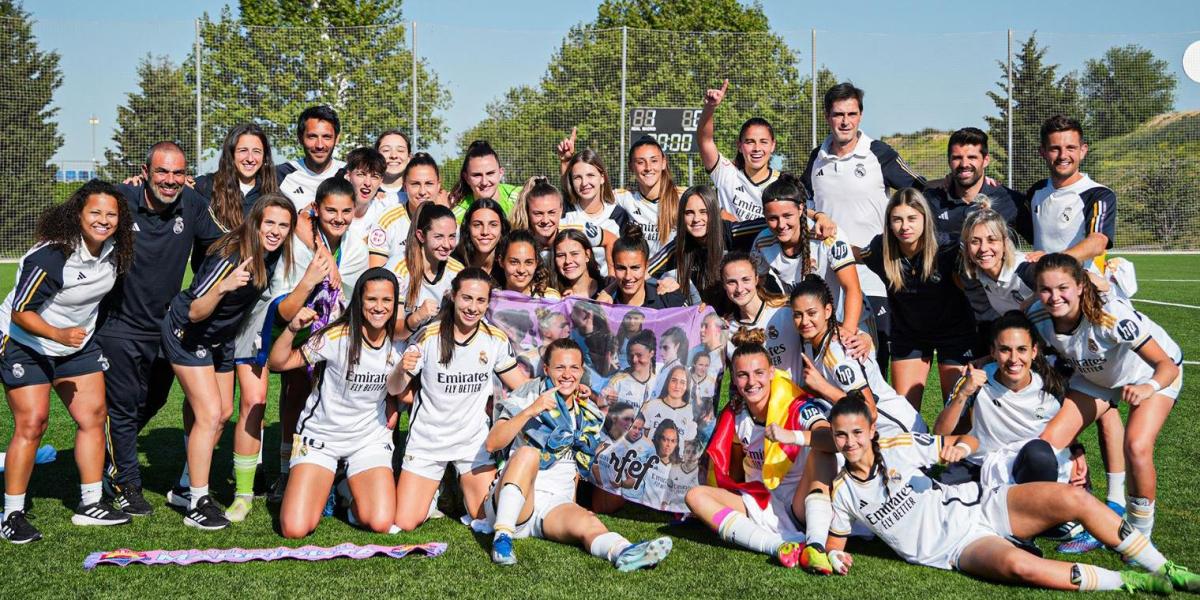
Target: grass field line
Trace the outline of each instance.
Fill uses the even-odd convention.
[[[1200,306],[1176,303],[1133,298],[1133,302],[1138,302],[1159,305],[1195,309],[1200,309]]]
[[[1187,282],[1191,283],[1196,282],[1200,282],[1200,279],[1139,279],[1140,281],[1157,282]]]

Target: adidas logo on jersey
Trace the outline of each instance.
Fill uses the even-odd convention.
[[[82,272],[79,272],[77,275],[76,281],[86,280],[86,275]]]
[[[943,211],[938,215],[938,219],[941,220],[949,220],[949,216],[947,211]]]
[[[820,169],[816,174],[815,176],[823,176],[823,169]]]
[[[132,231],[136,232],[140,232],[140,228],[138,224],[135,222],[132,227]]]
[[[298,186],[293,192],[295,194],[303,194],[304,190],[302,186]]]
[[[859,502],[859,509],[863,509],[867,506],[867,502],[864,500],[860,499]]]

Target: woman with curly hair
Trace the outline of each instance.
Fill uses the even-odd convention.
[[[80,472],[81,501],[71,521],[77,525],[115,525],[129,523],[132,517],[102,500],[101,480],[104,464],[106,408],[103,370],[108,364],[93,336],[102,298],[112,289],[118,275],[127,271],[133,263],[132,216],[118,190],[110,184],[95,179],[81,186],[65,203],[51,207],[43,214],[36,228],[37,243],[21,260],[14,287],[0,307],[0,374],[16,427],[5,456],[4,516],[0,536],[16,544],[40,540],[41,533],[29,523],[24,501],[37,449],[47,428],[52,386],[78,425],[75,441],[75,459]]]

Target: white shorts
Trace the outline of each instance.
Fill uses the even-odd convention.
[[[543,528],[544,518],[561,505],[574,503],[574,498],[559,494],[535,490],[533,496],[533,510],[529,518],[525,521],[516,525],[513,535],[513,539],[531,537],[544,539]],[[496,478],[489,493],[488,500],[484,502],[485,518],[489,526],[494,529],[496,514],[496,496],[495,487],[500,478]]]
[[[1106,388],[1092,383],[1076,372],[1069,380],[1069,390],[1079,392],[1085,395],[1103,400],[1115,407],[1122,401],[1122,388]],[[1177,402],[1183,381],[1183,369],[1180,365],[1179,376],[1168,386],[1157,392]]]
[[[766,509],[760,508],[756,499],[748,493],[742,493],[741,497],[747,515],[753,523],[779,534],[785,541],[794,542],[804,542],[805,534],[801,529],[801,525],[795,518],[792,511],[791,500],[797,490],[793,485],[788,488],[777,488],[772,491],[771,498]]]
[[[450,460],[443,460],[405,454],[400,469],[430,480],[441,481],[448,465],[452,464],[460,477],[482,467],[495,467],[495,460],[482,444],[474,453],[461,458]]]
[[[368,436],[365,441],[346,443],[327,442],[298,434],[294,435],[290,465],[293,469],[302,464],[311,464],[319,466],[336,473],[340,461],[345,461],[347,478],[370,469],[382,467],[391,471],[394,448],[391,438],[391,431],[387,430],[385,434]]]
[[[933,565],[942,568],[949,568],[958,569],[958,564],[962,553],[969,545],[982,538],[994,536],[1006,539],[1012,536],[1012,532],[1009,520],[1007,497],[1010,486],[1003,485],[989,490],[985,488],[977,517],[967,534],[963,536],[948,553],[946,565]]]

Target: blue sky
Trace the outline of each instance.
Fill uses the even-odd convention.
[[[1000,72],[994,62],[1005,54],[1007,28],[1013,28],[1018,42],[1036,28],[1041,42],[1050,46],[1048,58],[1070,71],[1113,45],[1141,44],[1168,62],[1178,78],[1177,109],[1200,109],[1200,84],[1184,77],[1180,60],[1187,45],[1200,39],[1200,13],[1195,0],[1066,2],[1048,3],[1027,0],[987,3],[937,1],[904,3],[878,0],[815,3],[778,0],[761,2],[773,28],[801,55],[802,69],[808,66],[811,28],[817,29],[818,62],[868,90],[863,129],[878,135],[930,127],[947,128],[982,124],[982,115],[995,113],[984,92],[993,89]],[[56,159],[87,161],[91,156],[90,114],[98,115],[97,155],[110,140],[117,107],[136,84],[135,65],[147,53],[168,55],[178,62],[188,55],[194,39],[194,19],[202,13],[218,14],[225,0],[164,1],[160,0],[25,0],[36,21],[34,32],[43,48],[60,52],[65,84],[57,91],[58,118],[65,142]],[[454,105],[446,114],[452,142],[483,115],[484,106],[514,84],[535,83],[568,27],[595,17],[595,3],[568,0],[466,1],[414,0],[404,3],[404,17],[418,22],[418,52],[427,59],[453,93]],[[472,46],[497,48],[492,54],[504,57],[503,72],[464,49]],[[451,148],[433,148],[435,155],[444,156]]]

